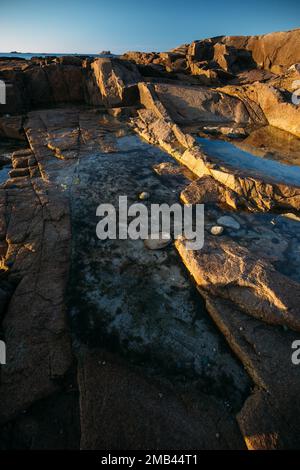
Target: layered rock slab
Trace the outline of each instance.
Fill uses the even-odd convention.
[[[72,362],[71,346],[65,317],[64,294],[68,272],[70,232],[68,205],[55,186],[27,177],[23,177],[10,180],[1,191],[5,200],[6,238],[7,249],[3,261],[5,266],[9,266],[8,279],[16,286],[4,316],[3,328],[7,349],[7,365],[2,367],[0,394],[1,398],[0,417],[2,422],[11,419],[34,402],[51,394],[59,389],[59,381],[67,372]]]
[[[61,315],[64,305],[52,290],[55,275],[55,291],[63,296],[67,273],[62,277],[61,264],[67,269],[70,258],[70,230],[64,225],[71,221],[67,203],[71,202],[73,231],[75,274],[85,276],[83,285],[79,279],[73,292],[77,309],[83,303],[84,322],[92,321],[93,329],[98,335],[97,322],[101,325],[100,343],[109,337],[107,344],[113,344],[118,326],[120,350],[138,358],[150,352],[150,368],[156,364],[156,357],[164,360],[160,368],[182,370],[194,374],[198,386],[212,387],[215,399],[203,393],[204,408],[194,392],[185,392],[183,400],[173,380],[162,379],[165,397],[161,404],[161,388],[154,386],[137,418],[134,403],[140,403],[149,383],[142,372],[131,374],[125,362],[120,365],[115,357],[108,366],[106,376],[98,375],[98,363],[87,358],[80,367],[82,448],[102,448],[103,443],[108,447],[127,445],[135,448],[136,431],[129,433],[121,427],[119,431],[111,425],[109,433],[105,433],[90,404],[96,388],[99,392],[94,410],[105,396],[101,385],[107,384],[117,397],[120,387],[124,392],[117,406],[112,403],[102,416],[106,424],[120,412],[127,426],[142,426],[138,446],[142,449],[154,440],[158,448],[175,446],[190,448],[190,440],[200,446],[244,448],[232,414],[231,403],[235,409],[248,389],[248,377],[220,342],[219,335],[212,331],[203,318],[196,319],[200,309],[189,292],[188,283],[175,263],[173,255],[151,253],[138,241],[119,248],[95,243],[95,210],[99,202],[115,199],[121,190],[128,192],[133,200],[138,199],[138,185],[159,199],[165,196],[174,199],[173,190],[159,184],[152,171],[152,164],[164,162],[168,157],[159,150],[148,146],[133,135],[129,135],[123,124],[103,113],[79,108],[67,110],[44,110],[30,113],[25,123],[26,134],[32,149],[13,154],[14,171],[27,170],[31,176],[12,179],[6,184],[26,188],[27,182],[35,187],[56,223],[57,237],[48,228],[45,233],[47,239],[43,244],[47,257],[41,265],[50,288],[48,296],[43,275],[38,277],[37,287],[42,289],[38,312],[34,299],[26,295],[38,295],[40,291],[28,289],[28,280],[22,284],[22,291],[28,310],[26,328],[17,317],[18,308],[13,301],[9,315],[19,325],[10,339],[8,328],[12,329],[7,317],[7,336],[15,352],[19,351],[16,344],[23,332],[26,338],[29,330],[34,327],[35,342],[32,347],[25,341],[28,351],[25,355],[24,374],[32,375],[32,379],[25,379],[14,370],[8,370],[2,388],[5,406],[2,417],[3,421],[8,421],[43,398],[54,396],[69,369],[65,347],[65,319]],[[34,209],[23,220],[23,205],[15,216],[11,231],[5,228],[4,233],[14,233],[13,225],[18,226],[17,234],[23,233],[31,222],[37,231],[47,218],[48,212],[42,212],[42,221],[36,221]],[[11,273],[31,273],[31,257],[16,258]],[[44,316],[44,297],[56,314],[50,327],[57,335],[57,340],[48,334],[47,311]],[[153,319],[153,309],[143,307],[146,295],[153,302],[157,295],[157,308]],[[146,418],[151,415],[153,404],[157,409],[156,418],[160,420],[160,429]],[[24,248],[22,236],[18,242],[22,253],[36,249],[37,240]],[[170,421],[176,424],[176,436],[163,431],[170,426]],[[18,394],[18,406],[14,408],[17,390],[24,381],[24,392]],[[10,266],[16,248],[9,249],[12,256],[4,255]],[[34,375],[27,363],[29,357],[39,376]],[[48,357],[48,348],[52,351],[52,345],[59,356]],[[209,418],[212,423],[208,440],[206,422]],[[42,321],[46,321],[46,332],[38,332]],[[76,263],[81,261],[81,254],[86,266],[76,269]],[[206,346],[206,354],[192,354]],[[180,313],[176,307],[181,300],[184,305]],[[172,187],[178,189],[179,173]],[[131,312],[134,313],[131,326],[127,323]],[[146,323],[138,312],[149,315]],[[90,324],[81,335],[90,334]],[[48,376],[45,371],[45,362],[51,369]],[[201,343],[195,340],[194,333],[202,338]],[[90,312],[91,297],[96,304]],[[25,189],[26,206],[31,207],[28,200]],[[158,349],[158,344],[166,349],[165,353]],[[224,403],[224,392],[227,397],[230,404]],[[48,261],[48,248],[50,242],[49,248],[52,257]],[[163,326],[166,322],[170,326],[164,331]],[[209,371],[205,372],[208,360],[210,364]],[[38,343],[42,336],[44,348]],[[139,175],[135,172],[138,164],[140,169]],[[79,289],[81,300],[75,296]],[[189,412],[184,409],[188,400]],[[56,221],[58,206],[60,218]],[[31,387],[31,397],[26,387]],[[172,403],[166,411],[167,402]]]
[[[291,346],[297,337],[294,333],[265,325],[260,322],[246,316],[233,305],[220,302],[208,295],[207,306],[212,317],[235,352],[244,364],[247,370],[257,385],[256,390],[246,401],[242,409],[237,415],[237,419],[248,449],[253,450],[276,449],[294,449],[299,448],[299,431],[300,427],[299,418],[300,403],[299,398],[299,373],[296,365],[291,363]]]
[[[253,103],[261,109],[265,118],[270,125],[291,133],[300,138],[300,107],[293,103],[291,94],[285,90],[277,86],[273,86],[277,83],[264,83],[256,82],[256,83],[239,87],[231,86],[227,86],[220,89],[223,93],[228,93],[228,95],[238,97],[244,102],[246,106],[253,106]]]
[[[248,306],[242,301],[248,298],[249,292],[246,285],[242,288],[238,300],[235,296],[237,286],[241,286],[245,279],[240,271],[240,279],[233,280],[228,278],[225,283],[221,278],[219,284],[209,276],[224,278],[227,272],[238,269],[239,261],[226,263],[220,254],[223,248],[232,246],[232,242],[224,241],[219,244],[212,242],[210,238],[206,243],[203,253],[186,249],[184,240],[177,241],[176,246],[183,261],[197,283],[200,293],[205,297],[208,311],[234,351],[241,360],[257,386],[254,394],[249,397],[237,418],[248,449],[295,448],[299,447],[299,419],[297,411],[300,405],[299,399],[300,379],[296,366],[291,361],[291,346],[297,335],[290,330],[286,330],[273,326],[267,326],[268,319],[263,315],[264,302],[254,297]],[[261,313],[264,321],[251,317],[256,306]],[[243,264],[243,269],[248,269],[248,260],[244,259]],[[272,307],[267,305],[268,312],[272,315]],[[290,301],[290,289],[287,293],[287,300]],[[279,274],[273,273],[272,282]],[[262,284],[258,282],[256,288],[261,288]],[[293,292],[299,291],[298,287],[294,287]],[[203,264],[206,263],[205,270],[202,271]],[[257,261],[257,268],[262,261]],[[285,279],[285,284],[291,282]],[[234,292],[232,297],[229,292]]]
[[[5,272],[7,280],[13,288],[9,299],[4,298],[2,328],[7,347],[7,365],[2,367],[0,394],[1,398],[0,419],[3,423],[12,420],[41,400],[61,391],[62,384],[73,363],[73,355],[71,351],[71,340],[66,318],[65,291],[68,280],[71,242],[71,234],[69,202],[64,186],[59,180],[60,173],[64,174],[63,179],[73,178],[74,166],[80,154],[80,146],[85,138],[96,147],[114,149],[110,138],[106,139],[107,131],[99,129],[98,123],[99,117],[94,113],[82,114],[82,129],[79,133],[79,110],[74,108],[70,110],[55,110],[32,113],[26,121],[26,132],[31,148],[14,152],[12,156],[13,169],[10,173],[11,177],[1,188],[1,241],[0,245],[1,267]],[[111,130],[112,125],[108,115],[106,125]]]
[[[243,103],[238,99],[228,99],[228,95],[223,94],[211,89],[203,87],[194,87],[181,85],[161,84],[153,84],[153,90],[159,100],[166,109],[171,118],[177,123],[189,123],[202,121],[207,122],[235,122],[241,124],[249,124],[251,119],[247,110]],[[140,90],[141,102],[145,107],[149,107],[149,102],[146,97],[146,92],[145,88],[150,85],[141,83],[139,87]]]

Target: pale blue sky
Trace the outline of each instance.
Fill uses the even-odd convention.
[[[257,0],[247,1],[239,0],[215,1],[191,0],[89,0],[82,1],[72,0],[54,0],[47,2],[40,0],[1,0],[0,11],[0,52],[8,52],[14,50],[25,52],[58,52],[97,53],[106,48],[116,53],[128,50],[162,51],[196,39],[225,34],[231,35],[242,34],[262,34],[267,32],[292,29],[300,26],[300,0]]]

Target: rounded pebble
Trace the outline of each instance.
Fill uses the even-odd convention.
[[[224,231],[224,228],[221,226],[213,226],[211,229],[211,234],[217,236],[221,235]]]
[[[139,195],[139,199],[142,200],[144,200],[149,199],[150,195],[148,192],[141,192]]]

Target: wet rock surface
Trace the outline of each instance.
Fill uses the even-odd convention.
[[[227,304],[209,296],[207,296],[207,307],[212,317],[226,338],[237,355],[242,361],[257,387],[247,400],[244,406],[238,415],[237,419],[248,449],[252,450],[277,449],[294,449],[299,448],[299,421],[298,417],[299,403],[299,373],[297,367],[290,361],[291,345],[295,338],[295,334],[290,331],[284,331],[274,327],[266,326],[261,322],[247,316],[235,308],[231,303]]]
[[[95,210],[99,203],[109,201],[118,207],[118,197],[125,193],[128,197],[128,205],[138,201],[138,187],[146,187],[151,195],[147,205],[165,202],[172,204],[178,200],[176,195],[166,185],[161,185],[158,178],[153,175],[152,165],[169,158],[159,150],[150,148],[132,135],[132,148],[130,152],[86,157],[78,169],[82,185],[74,186],[73,225],[75,258],[72,273],[74,277],[71,281],[74,289],[70,294],[74,299],[71,303],[71,314],[88,341],[99,341],[105,329],[111,338],[111,344],[119,343],[122,351],[142,357],[148,357],[168,368],[188,373],[193,370],[200,375],[206,370],[206,364],[210,362],[211,372],[204,373],[222,379],[227,367],[221,359],[212,359],[219,349],[210,333],[210,326],[205,324],[205,312],[198,309],[197,303],[172,248],[157,250],[148,250],[142,240],[97,240],[95,232],[96,221]],[[236,387],[243,389],[243,380],[236,368]],[[98,176],[92,169],[101,158],[101,172]],[[233,362],[228,369],[229,376],[235,368]],[[134,171],[139,164],[139,175]],[[116,179],[116,161],[119,175]],[[202,349],[206,350],[205,355],[201,354]]]

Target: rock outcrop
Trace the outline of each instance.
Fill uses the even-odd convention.
[[[11,198],[9,204],[3,200],[7,225],[3,225],[3,261],[9,282],[15,281],[16,285],[3,312],[3,327],[9,353],[8,358],[10,366],[2,372],[0,418],[4,427],[11,429],[13,421],[12,442],[16,439],[16,430],[26,425],[22,417],[26,410],[27,420],[32,420],[35,407],[54,400],[53,412],[56,417],[59,400],[63,398],[76,347],[70,352],[70,339],[65,317],[67,286],[70,291],[68,304],[73,332],[82,341],[81,335],[89,334],[90,327],[77,329],[80,314],[100,332],[99,341],[114,342],[110,324],[120,319],[120,353],[124,358],[97,350],[92,356],[83,344],[78,355],[79,362],[78,375],[81,428],[81,447],[86,449],[112,447],[144,448],[151,441],[158,449],[173,445],[190,448],[192,442],[204,448],[243,448],[244,444],[238,430],[231,407],[218,398],[218,389],[225,390],[235,410],[248,386],[248,377],[224,347],[203,319],[197,320],[197,326],[188,320],[198,312],[198,305],[190,296],[188,284],[171,252],[167,257],[174,275],[167,282],[166,252],[158,256],[133,240],[125,247],[95,245],[94,206],[115,192],[117,196],[122,188],[135,199],[139,178],[137,163],[144,176],[143,185],[152,183],[158,198],[157,178],[151,168],[153,158],[161,164],[168,158],[162,151],[153,149],[135,136],[129,135],[130,129],[103,111],[74,108],[31,111],[23,123],[30,148],[13,153],[13,177],[5,184],[5,196]],[[197,379],[209,385],[210,378],[215,383],[212,397],[196,392],[196,385],[187,378],[188,388],[183,384],[181,389],[171,377],[160,377],[162,368],[190,372],[190,360]],[[140,367],[128,366],[125,360],[127,354],[146,358],[150,351],[149,366],[157,369],[157,383]],[[143,303],[146,296],[152,298],[157,289],[164,300],[156,309],[156,318],[149,303],[147,313]],[[103,400],[107,400],[106,387],[110,388],[114,401],[116,392],[120,398],[116,407],[106,406],[101,414]],[[121,311],[116,313],[114,303],[106,302],[105,295],[116,295],[116,282],[119,286]],[[35,427],[26,431],[22,441],[38,442]],[[94,271],[92,276],[78,267],[83,257]],[[160,194],[174,200],[174,193],[161,184]],[[173,435],[164,433],[171,416],[175,426]],[[98,267],[91,263],[99,249],[104,248]],[[123,432],[128,425],[138,426],[138,434]],[[99,300],[106,312],[106,321],[99,313]],[[91,309],[91,293],[95,287],[95,307]],[[198,353],[207,344],[208,353],[204,358]],[[205,373],[207,357],[211,358],[210,371]],[[137,401],[143,407],[138,415],[134,410]],[[154,408],[155,421],[146,419]],[[144,316],[148,314],[149,324],[145,329]],[[130,312],[137,312],[126,326]],[[142,288],[146,268],[147,287]],[[203,424],[209,419],[211,423],[210,430]],[[128,280],[131,284],[131,294],[128,298]],[[137,290],[140,290],[141,300],[137,302]],[[178,316],[180,304],[182,313],[182,322]],[[178,188],[178,174],[173,186]],[[98,297],[99,289],[107,293]],[[94,419],[100,412],[102,420]],[[97,326],[99,322],[103,325],[99,331]],[[232,379],[236,389],[230,386]]]
[[[7,366],[2,368],[0,393],[1,399],[0,419],[2,423],[14,418],[33,403],[59,390],[59,381],[65,376],[72,364],[71,346],[67,326],[64,299],[69,263],[70,228],[69,223],[68,206],[63,195],[58,192],[56,186],[33,176],[37,167],[37,163],[34,158],[26,168],[22,168],[22,174],[16,175],[1,190],[1,206],[5,208],[3,216],[5,223],[0,237],[5,239],[6,248],[2,253],[2,265],[8,272],[8,280],[15,286],[2,323],[7,349]],[[19,159],[27,158],[27,153],[14,156],[14,167]]]
[[[210,122],[234,122],[245,125],[250,123],[251,119],[246,108],[241,100],[232,98],[225,94],[220,93],[210,89],[199,87],[157,84],[153,86],[154,90],[159,100],[164,106],[173,120],[177,123]],[[147,102],[140,101],[147,107]],[[147,86],[142,84],[141,86]]]
[[[137,68],[134,64],[124,62],[117,59],[102,58],[93,60],[88,58],[84,60],[80,57],[67,57],[33,60],[28,63],[11,61],[0,61],[0,79],[4,81],[6,85],[7,95],[6,104],[1,105],[0,114],[12,113],[17,114],[24,113],[31,109],[70,103],[75,104],[90,104],[98,106],[104,105],[111,107],[136,104],[138,96],[137,89],[137,83],[142,80]]]
[[[276,32],[258,36],[251,36],[247,37],[239,36],[227,36],[223,37],[221,42],[227,46],[231,46],[238,50],[243,50],[251,52],[252,59],[257,67],[273,71],[275,73],[280,73],[287,68],[300,61],[300,54],[299,50],[300,44],[300,28],[285,32]]]
[[[158,378],[150,380],[142,376],[140,368],[131,367],[113,355],[102,351],[88,354],[79,364],[78,380],[81,394],[81,449],[85,450],[110,448],[113,442],[114,449],[144,450],[150,445],[157,450],[166,448],[179,449],[199,448],[204,449],[225,449],[236,448],[243,449],[243,443],[228,414],[225,409],[214,407],[208,396],[198,391],[197,394],[183,390],[179,393],[176,389]],[[172,424],[172,432],[168,431],[170,420]],[[230,443],[227,437],[230,433],[231,439]],[[208,424],[203,427],[204,421]]]
[[[177,247],[193,277],[201,290],[208,290],[211,295],[229,300],[246,313],[266,323],[277,325],[284,325],[296,331],[300,331],[300,320],[299,303],[300,285],[277,272],[270,263],[266,263],[260,258],[251,253],[245,248],[231,241],[216,240],[206,237],[205,245],[200,251],[184,250],[184,243],[177,242]],[[293,297],[289,294],[294,291]]]
[[[206,155],[195,141],[191,135],[183,132],[173,121],[167,109],[159,99],[152,85],[140,84],[141,101],[147,109],[138,111],[139,118],[134,120],[137,131],[147,140],[151,143],[158,144],[168,152],[181,163],[185,165],[199,177],[209,176],[228,189],[224,197],[230,200],[230,205],[238,205],[243,206],[250,210],[257,209],[264,211],[293,208],[296,212],[300,210],[300,187],[277,182],[266,176],[264,181],[260,175],[250,175],[241,170],[231,168],[225,163],[221,163],[211,156]],[[199,190],[195,194],[199,194]]]
[[[122,57],[138,64],[151,65],[158,64],[165,68],[166,71],[178,71],[178,65],[181,72],[188,71],[193,74],[198,75],[205,72],[208,69],[217,73],[210,78],[215,79],[221,71],[235,74],[243,71],[257,68],[270,71],[276,74],[283,73],[291,66],[300,62],[299,48],[300,40],[300,28],[285,32],[276,32],[258,36],[220,36],[212,38],[194,41],[190,44],[186,44],[165,53],[155,53],[127,52]],[[226,75],[224,73],[221,76],[223,79]]]
[[[6,83],[7,93],[6,104],[1,106],[1,113],[22,113],[34,107],[39,107],[56,104],[71,102],[79,103],[84,101],[84,89],[83,70],[81,66],[82,61],[73,65],[69,65],[71,61],[67,60],[67,64],[63,61],[56,62],[45,59],[37,63],[33,61],[28,63],[10,61],[4,62],[0,62],[0,79]]]

